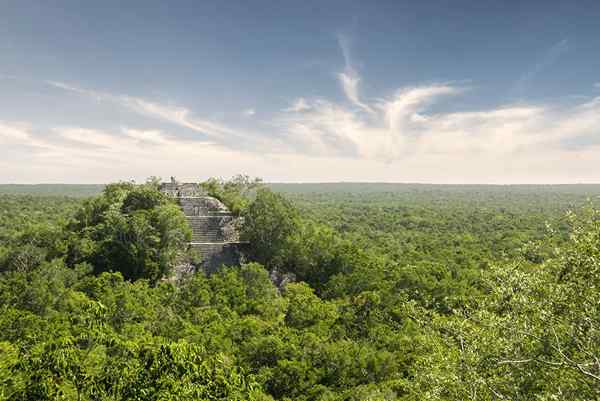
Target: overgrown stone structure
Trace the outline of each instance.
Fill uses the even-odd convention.
[[[192,229],[192,240],[189,245],[202,256],[202,269],[208,273],[212,273],[222,265],[237,265],[241,263],[242,255],[242,242],[240,242],[238,229],[239,219],[234,216],[224,204],[217,199],[206,194],[197,183],[179,183],[171,176],[171,182],[161,184],[161,191],[176,199],[183,211]]]

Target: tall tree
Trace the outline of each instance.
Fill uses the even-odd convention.
[[[288,247],[291,235],[299,228],[299,216],[295,207],[281,195],[273,192],[263,187],[257,193],[256,197],[251,203],[243,215],[244,221],[240,238],[250,242],[250,255],[252,259],[270,268],[278,268],[285,264],[288,253]]]
[[[184,252],[191,237],[191,230],[180,208],[169,198],[160,192],[154,183],[139,185],[126,183],[108,185],[102,195],[87,202],[76,216],[76,221],[72,227],[75,232],[75,239],[71,251],[71,259],[75,262],[88,261],[93,265],[96,273],[107,271],[117,271],[122,273],[125,278],[132,280],[144,278],[154,283],[169,273],[177,258]]]

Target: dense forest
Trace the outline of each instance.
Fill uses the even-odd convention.
[[[229,181],[212,179],[200,185],[243,218],[242,237],[250,243],[244,265],[223,267],[216,273],[173,278],[171,269],[179,263],[196,263],[198,256],[186,248],[191,232],[176,202],[159,192],[156,179],[143,184],[119,183],[102,186],[0,186],[0,400],[322,400],[600,400],[600,215],[596,209],[600,186],[448,186],[405,184],[265,184],[239,176]]]

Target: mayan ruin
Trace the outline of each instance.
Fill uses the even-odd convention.
[[[213,272],[222,265],[238,265],[241,261],[241,249],[242,243],[239,238],[239,233],[237,228],[238,220],[222,202],[215,198],[207,195],[197,183],[179,183],[172,176],[170,182],[161,184],[161,191],[177,200],[187,219],[192,230],[192,240],[189,245],[200,254],[202,259],[201,269],[209,273]]]

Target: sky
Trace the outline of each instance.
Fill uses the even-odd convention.
[[[293,1],[53,1],[5,0],[0,3],[0,183],[102,183],[159,176],[194,181],[245,174],[273,182],[390,182],[518,184],[523,183],[600,183],[600,2],[596,1]]]

